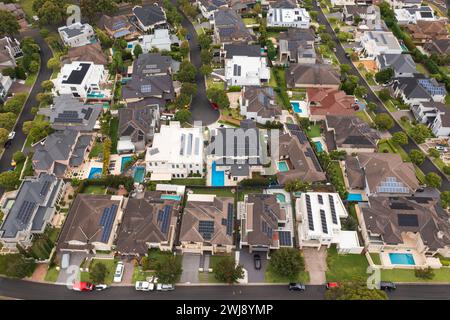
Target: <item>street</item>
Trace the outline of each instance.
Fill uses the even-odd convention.
[[[320,7],[317,3],[317,0],[313,0],[314,9],[318,12],[318,21],[320,25],[325,25],[327,33],[331,35],[332,39],[336,44],[336,56],[340,64],[348,64],[351,68],[350,74],[359,77],[359,85],[363,86],[368,90],[367,99],[366,97],[367,102],[374,102],[377,106],[376,113],[389,113],[379,98],[375,94],[370,87],[365,81],[354,65],[345,55],[345,51],[338,39],[335,33]],[[442,184],[439,191],[445,191],[450,190],[450,182],[444,174],[439,170],[437,168],[427,156],[422,165],[419,166],[425,175],[431,172],[438,174],[442,179]],[[419,146],[410,138],[408,136],[408,143],[402,146],[404,150],[408,153],[413,150],[417,149],[420,150]],[[392,134],[403,130],[395,119],[394,126],[388,131]]]

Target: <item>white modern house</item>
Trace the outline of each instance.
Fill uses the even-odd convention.
[[[270,8],[267,17],[267,27],[289,27],[296,28],[309,29],[311,20],[309,13],[303,8]]]
[[[225,0],[196,0],[196,4],[200,11],[203,17],[211,21],[214,17],[214,13],[221,7],[227,7],[229,3]]]
[[[74,97],[86,100],[90,99],[103,100],[111,99],[111,90],[101,87],[106,84],[108,77],[108,72],[103,65],[98,65],[91,62],[83,62],[77,61],[69,64],[65,64],[62,68],[56,79],[53,80],[55,93],[60,94],[70,94]]]
[[[386,0],[387,3],[390,4],[391,8],[395,9],[404,8],[420,8],[420,7],[422,4],[422,0]]]
[[[76,22],[76,23],[58,28],[59,34],[63,42],[66,46],[73,47],[78,47],[86,45],[92,43],[93,40],[95,40],[95,34],[92,26],[86,23],[82,25],[80,22]]]
[[[155,133],[152,146],[147,149],[145,159],[147,172],[151,172],[151,180],[170,180],[173,178],[185,178],[193,174],[203,176],[203,145],[204,141],[201,127],[187,128],[182,128],[180,122],[175,121],[171,121],[169,125],[162,125],[159,133]]]
[[[435,16],[432,8],[428,6],[422,6],[418,8],[403,8],[394,10],[397,21],[400,25],[409,24],[415,24],[419,21],[433,21],[437,20]]]
[[[431,129],[434,135],[438,137],[444,137],[450,135],[450,111],[448,107],[444,104],[439,102],[435,102],[423,102],[419,104],[411,106],[411,109],[417,121],[424,124],[428,125]]]
[[[153,49],[157,49],[160,51],[171,51],[171,44],[179,44],[180,42],[179,38],[175,35],[171,35],[168,29],[156,29],[153,34],[145,35],[139,37],[139,41],[144,53],[147,53]]]
[[[4,103],[5,102],[9,92],[9,90],[11,87],[13,82],[12,81],[11,77],[7,76],[4,76],[4,75],[0,73],[0,102]]]
[[[372,60],[381,54],[401,54],[403,50],[401,47],[399,42],[392,32],[380,31],[366,31],[361,38],[361,46],[363,47],[362,58]]]
[[[364,248],[359,244],[358,236],[356,231],[342,231],[340,219],[347,218],[348,214],[342,201],[337,193],[329,193],[309,192],[307,193],[302,193],[300,198],[297,198],[295,207],[296,213],[296,218],[299,222],[298,227],[298,239],[300,248],[307,247],[314,247],[320,249],[321,246],[330,247],[332,244],[336,244],[339,253],[347,253],[360,254]]]
[[[267,57],[263,56],[259,45],[235,44],[231,44],[227,45],[224,45],[222,55],[225,61],[225,80],[229,86],[259,86],[265,83],[268,83],[270,78],[270,69],[267,64]]]

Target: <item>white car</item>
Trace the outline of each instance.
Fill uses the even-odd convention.
[[[157,284],[157,288],[156,286],[157,291],[171,291],[175,289],[173,285],[171,284]]]
[[[138,291],[150,291],[154,290],[154,284],[147,281],[137,281],[135,285],[135,289]]]
[[[14,138],[16,134],[16,132],[15,131],[11,131],[8,135],[8,140],[10,140],[14,139]]]
[[[124,271],[124,267],[123,262],[119,262],[116,267],[116,268],[113,281],[116,283],[120,283],[122,280],[123,275]]]

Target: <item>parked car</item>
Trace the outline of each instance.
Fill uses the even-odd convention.
[[[300,283],[289,283],[289,290],[292,291],[304,291],[306,290],[306,286],[304,284]]]
[[[113,281],[116,283],[120,283],[122,280],[124,269],[124,267],[123,262],[119,262],[116,267],[116,268]]]
[[[441,152],[447,152],[448,150],[449,149],[445,147],[440,145],[436,145],[436,150],[437,150]]]
[[[261,258],[259,254],[255,254],[254,257],[254,266],[256,270],[260,270],[261,268]]]
[[[216,103],[210,102],[211,106],[214,110],[218,110],[219,108],[219,107]]]
[[[135,289],[138,291],[150,291],[154,290],[154,284],[150,282],[146,281],[137,281],[135,285]]]
[[[61,262],[61,269],[65,269],[69,267],[70,263],[70,254],[68,253],[66,253],[62,255]]]
[[[94,286],[92,283],[86,282],[78,282],[74,283],[72,288],[74,291],[87,292],[92,291],[94,290]]]
[[[381,281],[380,284],[380,289],[382,290],[389,291],[394,290],[396,289],[396,285],[392,282],[385,281]]]
[[[175,287],[171,284],[157,284],[156,289],[158,291],[171,291],[175,289]]]
[[[348,59],[350,59],[350,54],[347,52],[345,52],[345,57]]]
[[[98,291],[102,291],[108,288],[109,287],[105,284],[96,284],[98,285],[94,285],[95,290]]]
[[[186,38],[187,40],[191,40],[191,36],[188,34],[187,33]]]
[[[326,284],[326,288],[328,289],[339,288],[339,284],[336,282],[329,282]]]
[[[11,131],[8,135],[8,140],[10,140],[14,139],[14,138],[16,134],[16,132],[15,131]]]

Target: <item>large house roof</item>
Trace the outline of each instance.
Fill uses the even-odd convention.
[[[152,5],[150,5],[142,7],[143,6],[135,6],[132,10],[133,13],[139,20],[144,26],[151,26],[155,24],[162,23],[166,22],[166,16],[164,11],[161,7],[156,4]]]
[[[334,88],[339,86],[341,82],[339,74],[334,70],[332,66],[323,64],[296,64],[289,67],[286,72],[286,83],[289,88],[298,87],[313,87],[317,86],[326,87],[330,87]]]
[[[221,8],[214,12],[214,19],[215,29],[217,29],[220,40],[222,43],[224,42],[241,41],[248,42],[253,40],[253,37],[241,19],[233,9],[227,8]]]
[[[119,108],[119,136],[130,136],[133,142],[143,140],[146,135],[153,131],[157,120],[156,112],[158,108],[154,106],[132,107],[125,108]]]
[[[324,116],[333,115],[337,116],[352,115],[355,113],[355,100],[354,96],[347,95],[344,91],[336,89],[312,88],[307,88],[307,96],[310,106],[309,105],[311,115],[320,115]]]
[[[247,112],[255,112],[259,116],[263,118],[269,118],[276,117],[281,115],[281,108],[276,101],[275,93],[272,87],[260,87],[248,86],[243,88],[243,99],[247,105]]]
[[[95,64],[100,65],[104,65],[108,64],[108,59],[102,49],[100,44],[98,42],[78,47],[73,47],[68,49],[67,55],[63,57],[63,63],[68,64],[78,61],[91,61]]]
[[[382,54],[376,57],[380,64],[380,69],[392,68],[396,73],[408,73],[410,74],[417,73],[416,65],[410,54]]]

